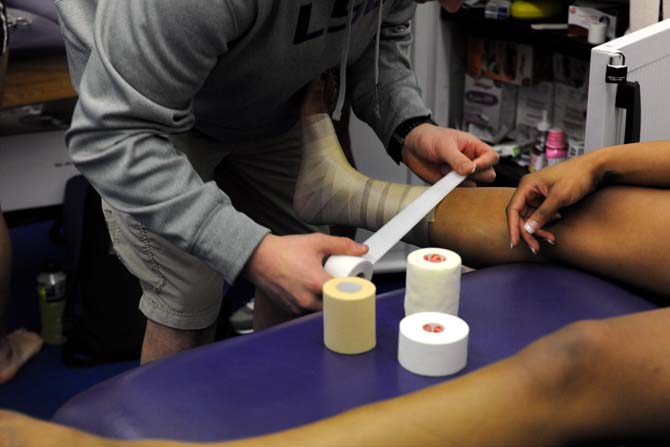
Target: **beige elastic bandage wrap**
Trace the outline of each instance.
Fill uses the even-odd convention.
[[[293,205],[298,216],[307,223],[319,225],[325,224],[362,227],[375,232],[396,214],[420,195],[427,188],[422,186],[414,186],[372,179],[355,170],[348,162],[338,141],[332,122],[327,114],[306,115],[303,119],[303,150],[301,166],[295,191]],[[434,210],[413,228],[403,240],[410,243],[422,246],[429,246],[428,233],[428,224],[433,218]]]

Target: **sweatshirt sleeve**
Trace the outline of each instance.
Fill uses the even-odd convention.
[[[221,54],[227,51],[227,43],[239,32],[238,25],[225,0],[99,0],[92,40],[92,47],[78,86],[79,100],[66,141],[74,163],[101,195],[114,207],[129,214],[154,232],[202,260],[230,282],[234,280],[268,230],[234,209],[228,197],[212,182],[203,182],[184,155],[178,154],[168,137],[191,129],[194,122],[192,99],[205,80]]]
[[[348,94],[355,114],[371,126],[384,145],[388,146],[392,133],[399,124],[410,118],[430,115],[431,111],[424,105],[417,79],[410,62],[410,49],[412,35],[410,23],[414,15],[416,5],[414,0],[393,0],[393,4],[384,12],[380,37],[379,66],[379,107],[377,103],[374,75],[375,63],[375,39],[373,39],[361,57],[353,64],[348,67]]]

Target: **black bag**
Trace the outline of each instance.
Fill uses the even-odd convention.
[[[138,306],[142,291],[138,280],[129,273],[114,252],[101,208],[100,196],[81,175],[70,179],[66,185],[62,219],[62,232],[66,245],[67,301],[63,323],[67,339],[62,352],[63,362],[69,366],[88,366],[109,362],[139,359],[146,322],[144,315],[139,311]]]

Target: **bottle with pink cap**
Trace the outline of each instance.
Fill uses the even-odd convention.
[[[561,162],[567,160],[567,152],[565,146],[565,134],[563,130],[558,128],[549,129],[546,145],[546,151],[547,165],[550,166]]]

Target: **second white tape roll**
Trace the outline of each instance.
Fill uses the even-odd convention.
[[[416,374],[435,377],[453,374],[464,368],[467,362],[467,351],[469,332],[469,327],[467,323],[456,316],[433,312],[425,312],[411,315],[404,318],[400,323],[399,329],[398,358],[400,364],[406,369]]]

